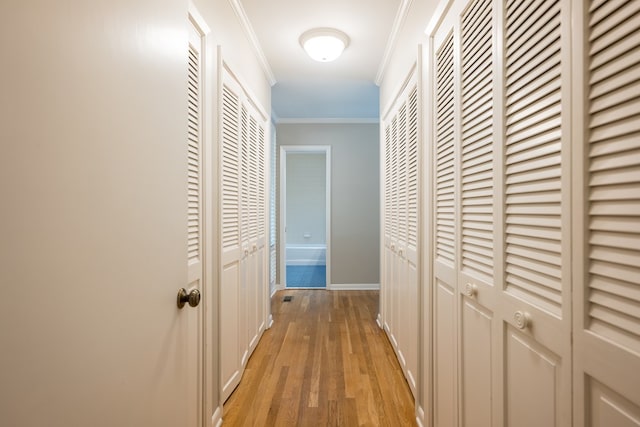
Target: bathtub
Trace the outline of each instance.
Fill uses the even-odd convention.
[[[286,265],[326,265],[326,245],[312,244],[294,244],[286,246]]]

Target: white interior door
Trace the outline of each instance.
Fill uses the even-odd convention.
[[[240,327],[244,324],[245,311],[238,309],[241,302],[241,262],[243,255],[241,244],[241,208],[240,179],[240,134],[241,88],[233,78],[225,78],[223,73],[221,80],[221,100],[220,177],[221,235],[220,320],[220,333],[221,393],[222,401],[226,400],[240,380],[242,366],[241,361],[242,356],[240,338],[246,329]]]
[[[195,366],[192,349],[197,346],[197,332],[191,324],[200,307],[179,310],[176,305],[177,290],[187,286],[187,75],[188,63],[186,2],[163,2],[160,8],[145,0],[114,0],[86,9],[81,2],[71,2],[61,9],[46,1],[10,4],[11,14],[3,14],[3,34],[29,33],[29,37],[1,38],[1,51],[21,64],[3,70],[4,83],[0,106],[4,119],[0,131],[3,148],[0,163],[2,204],[0,277],[4,301],[0,316],[1,359],[0,376],[0,426],[195,426],[197,400],[191,400]],[[177,38],[170,49],[163,47],[150,29],[158,29]],[[47,69],[45,79],[32,78]]]

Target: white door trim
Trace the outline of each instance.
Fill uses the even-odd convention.
[[[326,288],[329,289],[331,285],[331,277],[330,273],[331,255],[331,145],[284,145],[280,147],[280,180],[279,191],[280,197],[279,210],[280,214],[279,229],[279,236],[280,282],[286,290],[286,226],[286,157],[288,153],[321,153],[325,154],[326,163],[326,210],[325,215],[326,227]]]
[[[188,20],[200,36],[201,84],[201,154],[201,233],[202,279],[201,287],[202,300],[198,310],[198,367],[197,394],[199,411],[198,424],[203,426],[208,425],[214,413],[220,409],[215,404],[208,390],[212,389],[214,380],[212,367],[214,363],[213,350],[218,345],[214,342],[208,326],[213,324],[212,311],[206,308],[214,306],[212,277],[216,275],[210,254],[211,249],[216,247],[213,240],[217,237],[214,233],[213,212],[214,205],[211,197],[208,197],[209,191],[213,186],[214,180],[213,142],[210,131],[212,127],[211,119],[208,113],[210,106],[208,100],[212,99],[212,95],[214,86],[212,78],[206,69],[207,58],[209,54],[207,41],[207,37],[211,30],[194,4],[190,1],[188,7]]]

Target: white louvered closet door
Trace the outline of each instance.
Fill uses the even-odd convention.
[[[575,179],[576,235],[584,235],[584,241],[577,240],[574,249],[575,295],[574,299],[575,333],[574,356],[574,419],[577,425],[602,426],[640,426],[640,86],[640,1],[575,1],[575,20],[578,30],[574,48],[576,52],[576,73],[583,73],[576,83],[576,158]]]
[[[220,136],[220,174],[221,244],[220,321],[222,401],[226,400],[240,381],[242,366],[240,336],[243,331],[240,327],[243,314],[239,311],[241,278],[240,264],[243,256],[241,248],[241,226],[243,222],[241,215],[241,204],[245,198],[240,194],[241,152],[241,98],[242,90],[235,80],[224,71],[222,76]]]
[[[505,82],[501,95],[504,111],[498,147],[504,150],[499,156],[505,163],[498,166],[501,174],[497,183],[503,191],[501,201],[503,214],[501,248],[503,270],[496,278],[501,284],[498,305],[502,320],[500,335],[504,340],[501,352],[504,356],[504,404],[505,424],[514,426],[571,425],[571,328],[570,153],[570,102],[571,68],[568,60],[570,52],[570,28],[569,1],[546,0],[534,2],[508,0],[501,12],[506,27],[498,33],[504,44],[504,63],[497,78]]]
[[[392,158],[393,156],[391,138],[391,126],[387,123],[383,123],[384,133],[383,156],[382,154],[384,175],[383,196],[384,203],[383,212],[384,214],[382,235],[383,237],[383,255],[382,253],[383,267],[381,288],[382,294],[381,303],[381,308],[383,328],[388,332],[390,331],[391,317],[391,284],[393,276],[393,259],[391,229],[391,225],[394,220],[392,209]]]
[[[249,343],[252,351],[257,344],[261,332],[265,330],[267,325],[267,306],[270,302],[268,285],[269,281],[268,268],[269,246],[269,230],[268,226],[269,216],[268,169],[266,165],[270,163],[267,137],[268,131],[268,121],[263,117],[258,114],[257,131],[258,155],[258,208],[257,212],[258,220],[257,227],[258,229],[257,236],[256,269],[256,290],[257,300],[256,313],[257,317],[254,326],[256,333],[254,339]]]
[[[503,11],[505,26],[501,36],[504,41],[504,82],[502,97],[506,114],[503,123],[504,135],[501,171],[502,178],[504,223],[503,230],[503,266],[501,304],[503,324],[500,335],[504,338],[505,423],[513,426],[571,425],[571,360],[570,191],[570,90],[571,78],[568,58],[570,53],[569,1],[546,0],[535,2],[508,0]]]
[[[223,392],[221,398],[226,399],[238,384],[243,370],[266,327],[268,302],[267,259],[266,232],[268,223],[266,162],[267,158],[267,117],[224,63],[221,79],[222,84],[221,117],[221,178],[222,238],[221,319],[221,355]]]
[[[245,100],[241,97],[240,104],[240,139],[239,143],[240,165],[239,185],[240,201],[240,231],[242,254],[241,252],[240,269],[239,296],[238,300],[239,324],[238,349],[241,366],[245,366],[248,360],[248,344],[250,339],[249,326],[250,325],[248,300],[251,294],[250,284],[252,279],[251,263],[249,249],[251,223],[250,194],[251,187],[249,171],[251,167],[250,160],[251,153],[249,127],[249,113]]]
[[[418,257],[419,179],[419,116],[418,93],[415,66],[383,118],[384,145],[382,158],[384,182],[383,190],[384,216],[382,225],[384,269],[383,267],[381,305],[385,330],[392,344],[411,390],[415,394],[417,389],[418,367],[418,268],[417,261]]]
[[[394,119],[396,146],[396,165],[395,172],[397,185],[396,183],[396,204],[397,212],[395,217],[396,233],[394,293],[393,298],[394,327],[391,332],[396,345],[396,351],[401,365],[406,372],[406,365],[407,331],[409,327],[406,318],[407,310],[405,309],[406,299],[407,277],[405,253],[406,239],[407,200],[406,193],[407,186],[406,175],[406,129],[407,125],[406,114],[406,103],[403,99],[400,103],[400,107]]]
[[[460,153],[457,166],[460,185],[457,199],[458,265],[458,290],[460,294],[459,333],[460,372],[459,376],[461,425],[474,426],[490,426],[500,421],[499,409],[492,407],[500,394],[497,389],[500,377],[497,361],[500,343],[497,337],[498,323],[495,316],[496,304],[494,273],[495,261],[494,257],[495,241],[500,239],[495,226],[499,221],[494,200],[499,191],[495,184],[494,143],[494,91],[493,0],[473,0],[466,5],[458,22],[460,66]]]
[[[407,101],[406,166],[406,233],[404,249],[405,282],[403,304],[401,308],[404,314],[404,320],[403,337],[405,357],[405,374],[413,394],[417,396],[419,374],[418,370],[419,314],[419,267],[418,260],[420,255],[417,237],[420,233],[419,220],[421,214],[419,201],[420,187],[420,149],[421,133],[419,115],[420,117],[420,107],[418,101],[418,87],[414,78],[407,89]]]
[[[435,246],[433,306],[434,372],[434,424],[440,426],[457,424],[457,327],[457,295],[456,276],[457,260],[455,195],[457,191],[456,168],[457,157],[455,140],[457,126],[455,100],[455,70],[459,68],[454,60],[454,33],[450,30],[445,30],[436,38],[435,75],[435,134],[433,160],[434,158],[434,194]]]

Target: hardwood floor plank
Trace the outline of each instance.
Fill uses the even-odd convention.
[[[224,405],[224,426],[415,426],[414,401],[392,348],[385,334],[375,322],[378,311],[378,291],[287,290],[278,292],[272,301],[273,327],[265,332],[249,361],[239,386]],[[291,302],[282,302],[285,295],[294,297]]]

